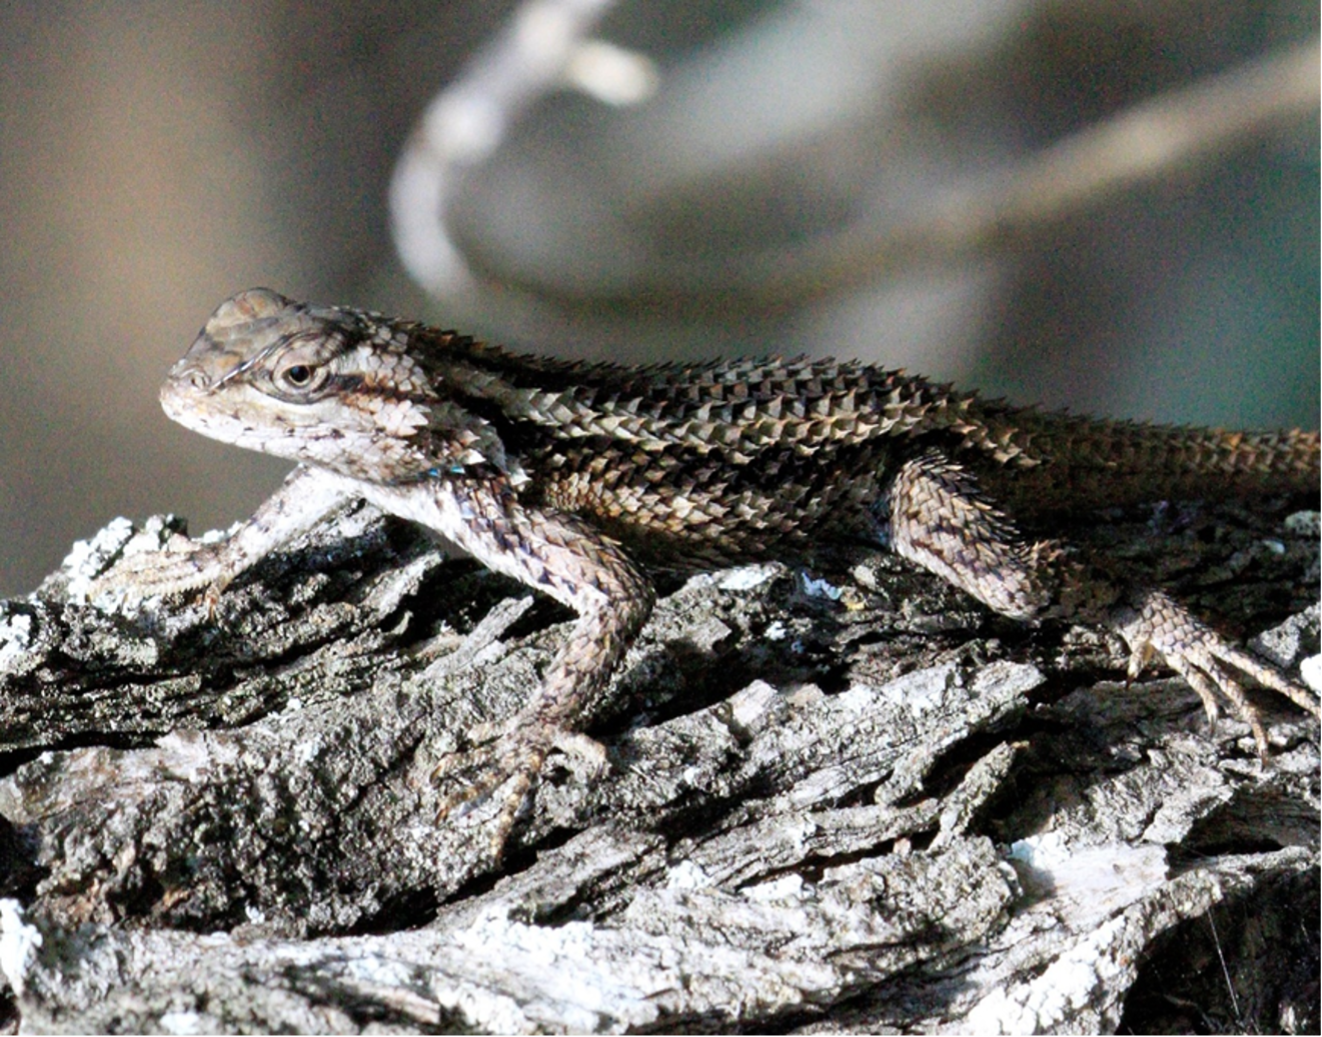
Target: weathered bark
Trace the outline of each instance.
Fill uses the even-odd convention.
[[[664,598],[590,729],[611,750],[611,772],[594,782],[557,757],[500,865],[490,851],[494,802],[437,825],[431,771],[474,724],[515,712],[564,632],[565,613],[465,561],[452,561],[408,527],[358,507],[227,590],[214,617],[190,601],[108,610],[77,602],[87,581],[130,537],[127,524],[113,524],[29,599],[0,603],[0,895],[0,959],[13,1014],[27,1031],[839,1030],[949,1032],[1231,1029],[1317,1031],[1319,726],[1287,703],[1263,696],[1275,753],[1263,766],[1245,725],[1228,716],[1211,732],[1196,696],[1181,682],[1153,672],[1126,688],[1117,639],[1055,623],[1033,629],[999,619],[892,559],[859,549],[820,560],[849,603],[811,595],[799,573],[775,566],[695,578]],[[1126,515],[1092,529],[1230,630],[1251,632],[1293,613],[1260,648],[1288,667],[1317,647],[1317,518],[1224,508]]]

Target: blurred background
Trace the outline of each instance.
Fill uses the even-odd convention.
[[[0,596],[24,593],[114,515],[186,514],[195,533],[246,517],[277,485],[286,464],[205,440],[166,421],[155,402],[159,382],[220,300],[247,286],[428,320],[531,351],[634,361],[767,352],[855,356],[1030,403],[1161,422],[1317,427],[1319,405],[1318,4],[1301,0],[754,2],[550,2],[58,2],[0,5],[0,361]]]

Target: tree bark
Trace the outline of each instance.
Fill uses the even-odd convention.
[[[33,597],[0,603],[0,889],[0,958],[10,1022],[29,1032],[868,1030],[886,1032],[1317,1031],[1319,762],[1317,721],[1262,692],[1274,754],[1260,762],[1246,725],[1228,715],[1210,730],[1196,694],[1155,669],[1126,686],[1123,645],[1108,633],[1051,622],[1033,628],[1001,619],[895,559],[860,548],[823,553],[812,574],[771,564],[672,582],[588,729],[610,750],[610,772],[595,780],[556,755],[500,863],[491,851],[495,801],[437,824],[432,771],[474,725],[517,712],[565,632],[566,612],[358,505],[232,585],[214,614],[194,601],[150,601],[137,608],[86,604],[86,585],[135,535],[121,520],[78,549]],[[1318,517],[1269,502],[1106,514],[1086,532],[1235,635],[1281,624],[1251,645],[1289,669],[1318,650]],[[159,543],[174,525],[155,519],[139,537]]]

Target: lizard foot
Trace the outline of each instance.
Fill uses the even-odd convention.
[[[1238,716],[1250,725],[1260,756],[1267,756],[1268,742],[1258,709],[1248,699],[1234,670],[1287,697],[1314,716],[1322,717],[1317,696],[1292,680],[1274,666],[1231,645],[1166,594],[1151,590],[1141,595],[1133,606],[1114,615],[1113,626],[1132,648],[1127,671],[1130,680],[1135,679],[1152,656],[1157,655],[1188,682],[1201,699],[1210,723],[1214,725],[1220,713],[1219,697],[1229,700]]]
[[[217,546],[209,544],[198,544],[179,534],[174,534],[159,550],[140,550],[123,556],[107,571],[92,581],[87,590],[88,600],[103,599],[126,603],[135,603],[152,596],[174,597],[200,591],[210,613],[214,613],[220,593],[229,582]]]
[[[556,749],[585,761],[594,775],[606,770],[607,760],[605,747],[582,734],[549,725],[545,720],[517,717],[502,725],[479,725],[468,736],[474,748],[447,754],[431,774],[433,784],[449,783],[467,772],[477,772],[464,781],[463,786],[444,796],[436,817],[438,825],[450,816],[462,816],[499,791],[501,803],[492,834],[494,856],[498,862],[519,814],[535,793],[535,785],[550,752]]]

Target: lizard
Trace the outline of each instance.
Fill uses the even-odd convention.
[[[941,577],[1002,615],[1022,620],[1073,619],[1108,626],[1126,641],[1131,681],[1156,656],[1189,682],[1214,724],[1224,700],[1249,725],[1261,756],[1269,743],[1259,712],[1243,692],[1249,677],[1318,716],[1319,698],[1273,665],[1232,645],[1160,588],[1132,585],[1058,537],[1034,534],[1057,515],[1143,500],[1319,490],[1319,436],[1307,431],[1233,432],[1105,420],[1017,407],[896,371],[854,362],[775,358],[628,366],[519,354],[449,331],[364,311],[295,302],[269,289],[250,289],[222,302],[163,384],[160,401],[168,417],[209,437],[300,462],[278,491],[225,541],[123,558],[93,589],[140,596],[203,592],[212,610],[227,585],[256,562],[356,497],[439,533],[480,561],[571,608],[579,617],[526,707],[500,726],[484,725],[436,768],[435,781],[470,775],[443,802],[436,819],[501,791],[494,843],[497,858],[553,749],[576,753],[601,770],[606,750],[578,729],[586,707],[607,683],[654,607],[657,570],[691,571],[807,555],[823,538],[869,539]]]

